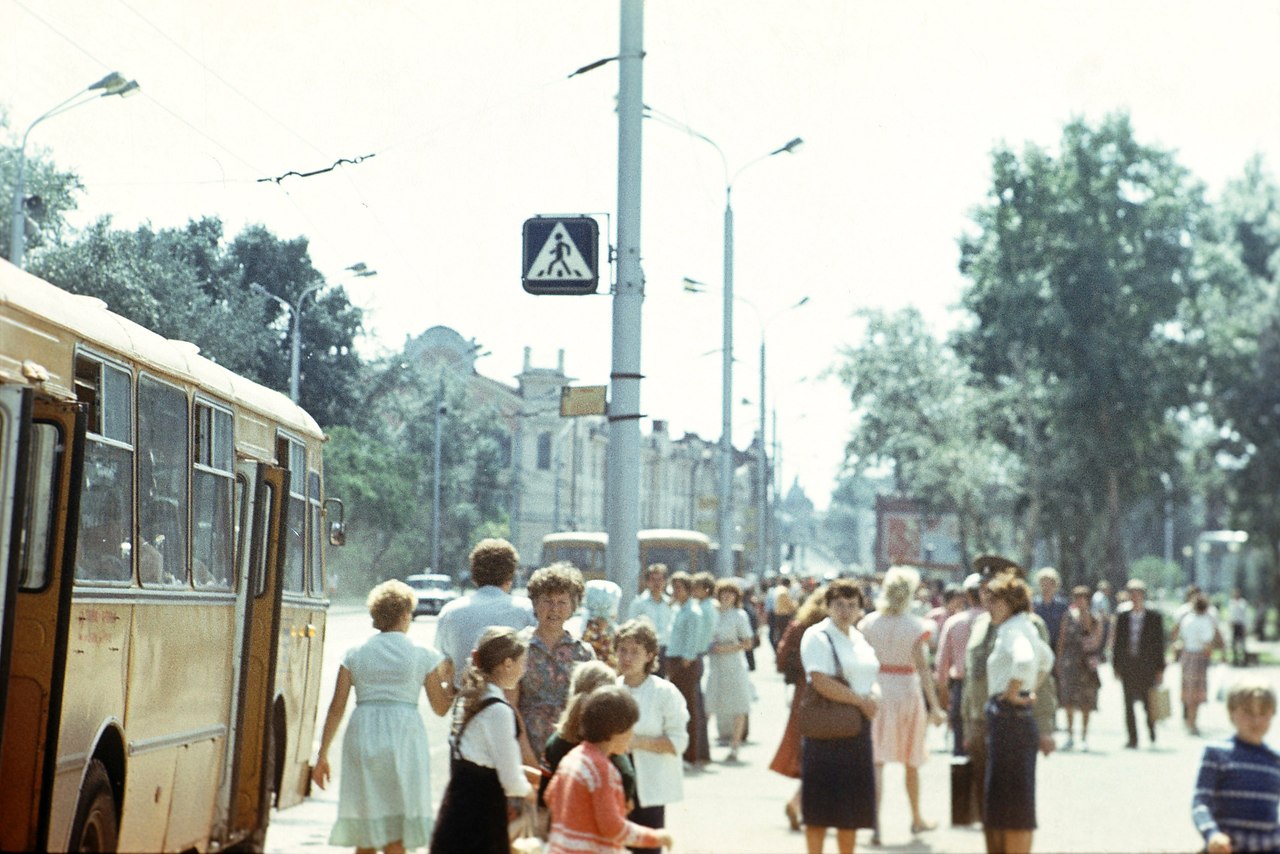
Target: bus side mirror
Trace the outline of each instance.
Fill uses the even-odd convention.
[[[346,541],[345,522],[345,507],[340,498],[326,498],[325,503],[325,512],[326,516],[334,515],[330,505],[335,506],[337,519],[330,522],[329,542],[331,546],[339,547],[344,546]]]

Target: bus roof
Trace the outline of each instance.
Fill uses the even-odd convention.
[[[656,529],[645,529],[638,532],[638,538],[640,542],[661,541],[668,541],[698,544],[710,546],[711,541],[709,537],[701,532],[691,530],[658,528]]]
[[[0,351],[0,382],[37,383],[50,395],[69,400],[75,399],[73,346],[79,342],[181,380],[185,380],[228,402],[265,414],[299,432],[323,439],[323,433],[313,418],[285,395],[240,376],[199,354],[199,348],[190,342],[170,340],[110,310],[101,299],[69,292],[0,259],[0,340],[6,343]],[[45,326],[68,332],[67,341],[55,340]]]
[[[608,539],[608,534],[604,532],[556,532],[545,535],[542,541],[544,545],[549,544],[590,544],[607,545]]]

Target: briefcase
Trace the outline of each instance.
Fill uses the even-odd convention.
[[[968,826],[977,821],[973,792],[974,778],[974,768],[968,756],[952,756],[950,770],[951,822],[952,826]]]

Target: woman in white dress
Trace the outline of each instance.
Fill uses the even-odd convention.
[[[724,761],[736,764],[752,697],[752,691],[744,651],[751,648],[752,633],[748,617],[741,607],[742,591],[733,579],[723,579],[715,584],[715,597],[718,603],[718,620],[708,656],[709,665],[706,693],[706,715],[715,715],[722,720],[732,720],[731,750]]]
[[[438,651],[417,646],[407,636],[416,603],[416,593],[404,583],[394,579],[375,586],[366,600],[374,626],[380,632],[344,655],[324,726],[321,744],[311,779],[323,790],[332,775],[328,753],[342,719],[351,689],[356,689],[356,707],[348,724],[343,744],[337,820],[328,843],[353,846],[360,852],[381,849],[390,854],[402,854],[406,848],[424,847],[431,838],[433,819],[427,734],[418,709],[418,693],[425,687],[433,711],[442,717],[452,704],[452,663]]]

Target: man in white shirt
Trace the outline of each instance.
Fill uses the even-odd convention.
[[[659,644],[658,662],[664,662],[673,613],[672,608],[665,595],[667,568],[665,564],[656,563],[650,565],[646,570],[645,576],[646,590],[632,600],[628,613],[628,619],[645,618],[653,625]],[[660,664],[659,675],[664,676]]]
[[[525,597],[513,597],[510,593],[519,564],[519,556],[514,546],[505,539],[482,539],[473,549],[469,558],[471,575],[478,588],[475,592],[449,603],[441,610],[436,633],[436,647],[454,662],[455,686],[460,688],[469,663],[471,653],[484,630],[490,626],[506,626],[519,630],[536,624],[532,604]]]

